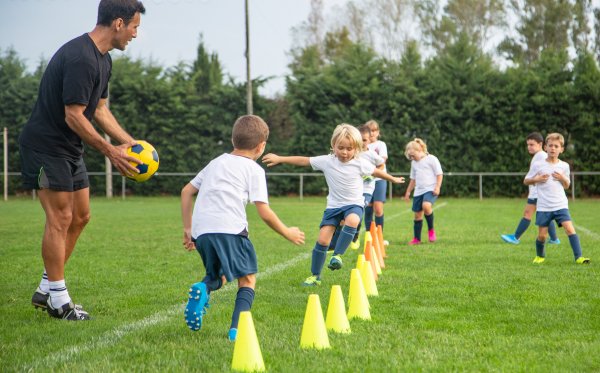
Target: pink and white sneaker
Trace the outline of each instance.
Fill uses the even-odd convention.
[[[430,242],[435,242],[437,240],[435,231],[433,230],[435,229],[432,229],[428,231],[428,237]]]
[[[410,245],[417,245],[421,243],[421,241],[416,238],[414,238],[407,244]]]

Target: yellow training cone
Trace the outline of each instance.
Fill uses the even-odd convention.
[[[358,318],[366,320],[370,320],[371,318],[369,308],[369,303],[362,281],[359,269],[352,269],[351,272],[350,288],[349,293],[349,300],[348,319]]]
[[[318,294],[310,294],[307,305],[300,341],[301,348],[312,349],[310,348],[319,349],[326,349],[330,347],[328,336]]]
[[[327,330],[339,333],[350,333],[351,331],[345,308],[345,304],[340,285],[333,285],[331,291],[328,308],[327,310],[326,323]]]
[[[265,367],[250,311],[242,311],[239,316],[238,329],[237,336],[234,348],[232,364],[232,370],[247,372],[265,371]]]
[[[359,255],[358,255],[356,267],[357,269],[361,269],[362,267],[362,265],[365,261],[365,255],[361,254]]]
[[[378,292],[374,277],[373,278],[373,273],[371,265],[368,261],[365,261],[362,266],[360,270],[361,274],[361,278],[364,286],[366,295],[369,296],[379,296]]]

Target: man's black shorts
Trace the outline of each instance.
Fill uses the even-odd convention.
[[[89,187],[89,183],[86,166],[82,157],[76,160],[73,160],[62,157],[53,156],[37,152],[25,147],[20,146],[21,166],[21,171],[23,179],[23,187],[26,189],[48,189],[58,191],[65,191],[72,192]]]

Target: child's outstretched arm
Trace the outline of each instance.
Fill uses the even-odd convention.
[[[183,245],[186,250],[191,251],[195,250],[195,246],[191,239],[191,227],[193,207],[194,197],[199,191],[189,182],[181,191],[181,209],[183,226],[184,230],[183,239]]]
[[[289,164],[297,166],[310,166],[310,161],[309,157],[299,156],[280,156],[273,153],[269,153],[262,157],[262,162],[265,163],[269,168],[278,164]]]
[[[406,182],[405,181],[404,177],[395,177],[391,175],[386,172],[376,168],[373,173],[372,175],[375,177],[390,181],[397,184],[402,183]]]
[[[258,213],[262,220],[272,229],[291,242],[297,245],[304,244],[305,240],[305,234],[299,228],[295,227],[287,227],[278,217],[268,204],[263,202],[254,202]]]

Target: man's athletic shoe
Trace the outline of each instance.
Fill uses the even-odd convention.
[[[191,331],[199,331],[202,325],[202,318],[205,314],[208,307],[209,296],[207,291],[206,284],[202,282],[194,283],[189,290],[189,297],[187,305],[185,309],[184,315],[186,323]]]
[[[47,304],[49,300],[49,293],[43,291],[38,287],[34,293],[32,297],[32,304],[36,309],[39,308],[44,312],[47,308]],[[87,314],[87,312],[83,310],[82,306],[78,304],[75,304],[75,308],[81,313],[83,313]]]
[[[321,281],[318,276],[312,275],[313,276],[309,276],[302,284],[304,286],[319,286],[321,283]]]
[[[544,257],[536,256],[533,261],[534,264],[540,264],[544,262],[545,260],[545,258]]]
[[[548,240],[548,244],[553,244],[557,245],[561,243],[560,239],[558,237],[554,240],[550,239]]]
[[[580,257],[576,259],[575,263],[578,264],[589,264],[590,262],[590,258]]]
[[[432,229],[428,231],[428,238],[430,242],[435,242],[437,240],[435,231],[433,230],[435,229]]]
[[[515,244],[515,245],[520,243],[520,240],[515,237],[515,235],[511,234],[502,234],[501,237],[503,241],[508,243]]]
[[[235,342],[237,337],[237,328],[230,328],[228,334],[228,340],[231,342]]]
[[[358,238],[356,241],[352,241],[349,246],[350,249],[354,250],[358,250],[360,247],[360,241]]]
[[[342,259],[340,255],[333,255],[330,260],[328,267],[331,270],[338,270],[342,268],[343,264]]]
[[[86,312],[77,308],[72,302],[67,303],[58,308],[54,308],[48,299],[47,305],[47,309],[48,315],[52,317],[66,320],[75,321],[89,320],[90,318],[89,314]]]
[[[416,238],[414,238],[407,244],[410,245],[417,245],[421,243],[421,241]]]

